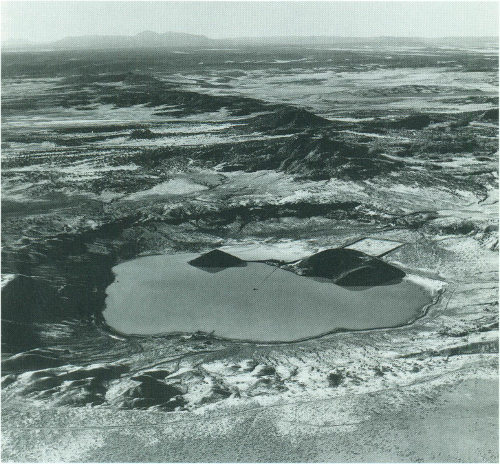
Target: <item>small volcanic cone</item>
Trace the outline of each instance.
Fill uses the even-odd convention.
[[[406,275],[405,272],[379,259],[356,250],[339,248],[335,249],[328,249],[313,255],[298,262],[294,267],[301,275],[327,278],[332,279],[337,285],[352,286],[364,286],[381,285],[388,282],[402,278]]]
[[[232,255],[217,249],[215,249],[200,256],[188,262],[190,265],[203,268],[219,268],[236,267],[245,266],[246,262]]]

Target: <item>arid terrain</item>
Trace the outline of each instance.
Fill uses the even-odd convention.
[[[412,47],[392,43],[383,46],[204,49],[3,52],[2,57],[2,457],[4,461],[154,462],[177,461],[498,462],[498,46],[480,41],[452,46],[438,43]],[[321,250],[345,246],[364,238],[364,250],[379,256],[387,243],[396,243],[381,259],[399,268],[433,300],[417,319],[392,328],[335,332],[293,343],[259,343],[219,337],[208,331],[125,336],[106,323],[106,289],[115,281],[114,266],[141,256],[202,253],[218,247],[248,260],[297,260]],[[384,304],[374,304],[373,311],[384,313]]]

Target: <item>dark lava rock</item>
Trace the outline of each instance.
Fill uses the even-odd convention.
[[[245,170],[245,166],[241,164],[227,164],[223,166],[220,169],[221,172],[228,172],[241,171]]]
[[[481,115],[480,119],[483,121],[498,122],[499,118],[499,108],[496,108],[488,110]]]
[[[260,377],[267,376],[271,376],[276,374],[276,370],[274,367],[270,366],[263,366],[256,374],[256,376]]]
[[[33,329],[33,322],[45,322],[50,314],[58,314],[61,308],[60,303],[61,299],[56,290],[44,281],[23,275],[17,275],[14,279],[7,283],[1,291],[2,325],[2,345],[18,351],[22,351],[39,346],[40,342],[37,335]],[[51,364],[44,367],[52,367]]]
[[[458,221],[458,222],[443,226],[439,228],[443,234],[466,235],[477,230],[477,226],[474,222],[465,220],[463,221]]]
[[[399,121],[393,122],[392,127],[401,129],[420,130],[428,126],[432,122],[429,116],[424,114],[414,114],[416,115],[411,115]]]
[[[33,350],[29,352],[17,354],[7,359],[2,362],[2,371],[19,372],[33,370],[37,370],[60,366],[64,363],[56,357],[49,354],[41,350]]]
[[[262,115],[250,120],[250,124],[257,129],[261,130],[287,133],[299,130],[319,128],[319,127],[332,126],[331,122],[321,117],[299,108],[283,106],[271,113]]]
[[[171,372],[166,370],[148,370],[150,371],[145,371],[132,377],[132,380],[141,381],[148,377],[150,378],[154,378],[159,380],[164,378],[171,374]]]
[[[356,250],[338,248],[325,250],[300,261],[295,265],[295,269],[299,270],[301,274],[306,276],[321,277],[332,279],[336,284],[346,286],[370,286],[383,284],[394,280],[403,278],[406,274],[401,270],[379,259]]]
[[[128,367],[124,365],[120,364],[111,365],[92,367],[88,367],[74,370],[61,375],[60,377],[66,380],[77,380],[90,378],[94,379],[99,382],[112,380],[120,377],[124,373],[128,371]]]
[[[245,266],[246,262],[232,255],[217,249],[215,249],[196,258],[188,262],[193,266],[208,268],[217,268],[236,267]]]
[[[328,375],[328,380],[330,387],[337,387],[341,384],[343,379],[343,375],[339,373],[333,372]]]
[[[141,398],[132,400],[127,406],[133,409],[145,409],[154,406],[160,406],[164,410],[168,411],[172,411],[178,407],[181,407],[185,405],[185,401],[181,397],[177,397],[169,400],[163,403],[158,403],[155,399],[147,398]]]
[[[127,398],[124,403],[124,407],[139,408],[146,408],[152,406],[160,405],[171,410],[186,403],[182,396],[182,391],[178,388],[172,385],[166,384],[150,376],[144,375],[140,375],[141,380],[139,385],[128,390],[126,394]]]
[[[130,139],[153,139],[157,137],[157,134],[153,133],[151,130],[147,129],[137,129],[132,131],[130,135]]]
[[[277,169],[295,175],[299,178],[318,180],[322,180],[334,177],[353,180],[369,178],[384,172],[388,172],[395,167],[390,164],[378,161],[376,155],[371,156],[369,147],[365,144],[359,143],[344,139],[340,136],[318,135],[316,131],[310,131],[288,138],[276,151],[269,151],[267,159],[260,159],[255,167],[261,169]]]
[[[143,374],[139,385],[128,390],[127,395],[133,398],[149,398],[158,400],[162,402],[166,401],[178,395],[182,394],[181,390],[174,386],[166,384],[152,377]]]
[[[222,385],[216,384],[212,387],[212,397],[216,399],[224,399],[229,397],[233,394],[232,393],[228,388]]]
[[[61,382],[57,377],[48,376],[46,377],[42,377],[37,379],[30,383],[23,389],[23,393],[27,394],[33,392],[47,390],[56,387],[60,386]]]

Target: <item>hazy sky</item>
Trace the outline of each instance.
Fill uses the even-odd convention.
[[[66,36],[94,34],[117,34],[132,35],[145,30],[160,32],[172,31],[202,34],[215,38],[245,36],[302,35],[374,36],[461,36],[498,35],[498,5],[497,1],[485,2],[436,2],[384,2],[362,1],[292,2],[171,2],[127,1],[116,2],[100,1],[17,1],[1,0],[2,39],[26,39],[34,41],[52,41]]]

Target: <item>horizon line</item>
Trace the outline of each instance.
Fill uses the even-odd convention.
[[[450,39],[461,39],[500,38],[500,34],[493,35],[489,34],[481,35],[452,35],[434,36],[412,35],[384,35],[386,34],[365,36],[355,35],[333,35],[324,34],[316,35],[312,34],[272,35],[259,35],[251,36],[245,35],[214,38],[204,34],[199,34],[181,31],[170,31],[158,32],[150,30],[144,30],[133,34],[90,34],[70,35],[64,36],[58,39],[46,41],[35,41],[21,37],[17,38],[0,38],[0,43],[9,42],[23,42],[34,45],[44,45],[58,42],[70,38],[113,37],[133,38],[147,32],[157,35],[174,34],[186,35],[194,37],[201,37],[212,41],[239,40],[266,39],[293,38],[330,38],[353,39],[372,39],[383,38],[406,39],[422,39],[427,40]]]

